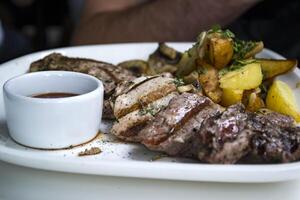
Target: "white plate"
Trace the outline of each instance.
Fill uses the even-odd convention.
[[[234,182],[274,182],[295,179],[300,177],[300,162],[285,164],[259,165],[226,165],[200,164],[193,160],[174,158],[163,158],[153,161],[150,160],[157,157],[158,153],[148,151],[143,146],[136,144],[127,144],[118,142],[107,134],[104,134],[89,144],[69,150],[47,151],[36,150],[23,147],[17,144],[10,139],[5,125],[5,121],[2,96],[2,88],[0,94],[0,160],[17,165],[40,169],[55,171],[121,177],[131,177],[159,179],[195,181]],[[147,59],[148,55],[155,50],[158,44],[152,43],[139,43],[137,44],[101,45],[65,48],[40,52],[21,57],[1,65],[0,70],[0,84],[1,88],[5,81],[14,76],[25,73],[28,70],[30,63],[47,55],[52,52],[59,52],[67,56],[89,58],[110,62],[115,64],[128,59]],[[296,94],[298,103],[300,100],[299,89],[296,89],[296,82],[300,80],[300,74],[298,69],[293,70],[295,71],[279,78],[285,80],[292,87]],[[93,156],[78,157],[77,153],[89,147],[99,147],[104,151],[100,154]],[[192,43],[170,43],[171,46],[181,51],[188,49]],[[269,50],[264,50],[260,55],[261,57],[272,58],[282,58],[281,56]],[[107,132],[110,122],[102,124],[103,131]]]

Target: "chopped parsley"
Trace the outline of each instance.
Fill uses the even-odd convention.
[[[184,79],[176,78],[173,82],[176,86],[177,87],[181,86],[185,84],[183,80]]]
[[[244,58],[248,52],[249,52],[255,48],[257,44],[253,41],[245,41],[237,39],[235,39],[233,43],[233,45],[234,55],[233,60],[239,60],[244,59]]]
[[[150,114],[153,116],[156,114],[154,108],[155,107],[150,106],[148,107],[142,108],[139,112],[140,115],[145,115],[149,113]]]
[[[139,114],[142,115],[151,114],[149,115],[155,116],[160,110],[164,108],[164,106],[157,106],[149,105],[145,107],[141,107],[143,108],[139,110]]]
[[[233,34],[230,30],[226,29],[227,30],[222,30],[220,25],[214,25],[207,33],[209,34],[213,33],[217,33],[221,35],[222,37],[227,38],[235,38],[234,32]]]
[[[230,67],[223,68],[223,69],[219,71],[219,75],[222,76],[227,73],[231,71],[234,71],[240,69],[246,65],[253,63],[257,62],[256,61],[255,59],[250,59],[246,60],[234,60],[232,64],[233,65],[228,66]]]

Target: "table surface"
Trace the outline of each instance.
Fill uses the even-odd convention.
[[[49,200],[54,198],[58,200],[63,199],[70,199],[75,200],[84,198],[85,199],[128,199],[132,200],[137,199],[170,199],[174,200],[179,199],[185,199],[200,198],[206,200],[242,200],[264,200],[268,199],[277,200],[300,200],[300,180],[296,181],[292,181],[275,183],[244,184],[238,183],[216,183],[196,182],[174,181],[143,179],[96,176],[88,175],[63,173],[39,170],[18,166],[2,162],[0,162],[0,199],[27,200]]]

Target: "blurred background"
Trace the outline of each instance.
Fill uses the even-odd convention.
[[[41,1],[33,0],[0,0],[0,63],[25,54],[46,49],[74,45],[71,39],[75,29],[78,25],[84,4],[84,0],[45,0]],[[259,40],[264,41],[266,47],[271,49],[287,57],[300,59],[300,28],[299,24],[300,16],[300,0],[290,0],[286,1],[278,0],[264,0],[258,2],[252,7],[240,15],[225,26],[233,31],[240,39]],[[190,37],[185,38],[181,37],[178,41],[192,41]],[[196,39],[197,35],[192,36]]]

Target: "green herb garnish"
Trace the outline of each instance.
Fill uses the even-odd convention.
[[[172,82],[177,86],[175,87],[179,87],[185,84],[183,80],[184,79],[177,78]]]
[[[234,55],[233,60],[239,60],[244,59],[247,53],[254,49],[257,44],[253,41],[245,41],[237,39],[235,39],[233,45]]]
[[[209,34],[213,33],[217,33],[221,35],[222,37],[227,38],[235,38],[234,32],[233,34],[230,30],[226,29],[227,30],[222,30],[220,25],[214,25],[207,33]]]
[[[257,62],[255,59],[250,59],[246,60],[234,60],[232,64],[228,67],[224,68],[223,69],[219,71],[219,75],[222,76],[227,73],[231,71],[234,71],[240,69],[246,65]]]
[[[145,115],[149,113],[150,114],[153,116],[156,114],[154,108],[151,106],[147,107],[146,107],[140,110],[139,113],[141,115]]]
[[[164,108],[164,106],[156,106],[156,107],[152,105],[149,105],[145,107],[141,107],[143,108],[139,110],[139,114],[142,115],[151,114],[149,115],[155,116],[160,110]]]

